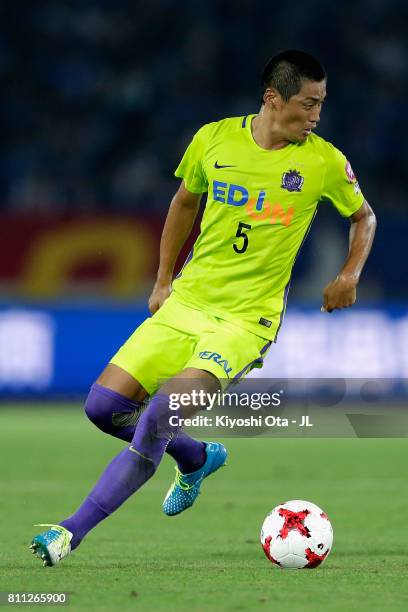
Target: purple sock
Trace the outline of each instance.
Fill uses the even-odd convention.
[[[201,468],[205,462],[207,457],[205,450],[205,443],[201,441],[193,439],[180,430],[174,438],[167,444],[166,452],[176,460],[179,470],[184,474],[188,474]]]
[[[130,442],[133,438],[140,415],[143,410],[143,404],[135,402],[116,392],[94,382],[91,388],[85,404],[85,411],[89,419],[102,431],[120,439]],[[185,474],[193,472],[201,468],[206,459],[205,446],[203,442],[194,439],[180,431],[168,444],[166,452],[175,459],[181,472]]]
[[[125,448],[108,466],[93,489],[76,512],[72,516],[59,523],[73,533],[73,538],[71,542],[71,547],[73,551],[89,531],[118,508],[121,504],[139,488],[154,474],[155,468],[153,462],[147,460]]]
[[[77,547],[85,535],[101,521],[112,513],[145,483],[155,472],[160,462],[170,438],[176,434],[178,430],[177,425],[170,425],[168,417],[176,415],[169,408],[169,396],[160,394],[153,398],[145,411],[141,416],[130,447],[125,448],[108,466],[93,489],[78,510],[71,517],[59,523],[73,533],[73,538],[71,544],[72,550]]]

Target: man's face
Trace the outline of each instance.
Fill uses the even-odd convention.
[[[301,142],[305,141],[311,132],[316,126],[320,119],[320,115],[322,104],[326,96],[326,81],[316,82],[308,80],[303,80],[301,90],[286,102],[281,97],[278,93],[272,90],[274,96],[270,98],[278,128],[286,139],[291,142]]]

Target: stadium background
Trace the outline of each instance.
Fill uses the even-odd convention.
[[[198,505],[172,521],[161,512],[162,498],[174,475],[174,464],[166,455],[155,478],[90,535],[60,567],[43,569],[26,548],[37,529],[33,524],[60,520],[76,509],[106,465],[123,447],[122,441],[103,435],[84,415],[82,398],[106,361],[147,312],[146,301],[154,279],[160,233],[170,198],[179,182],[171,175],[194,131],[204,122],[259,109],[259,75],[268,56],[290,46],[314,52],[325,64],[329,74],[328,95],[318,132],[346,152],[379,222],[376,241],[360,286],[358,304],[346,313],[320,314],[321,288],[335,274],[346,253],[348,224],[327,206],[321,209],[296,265],[286,321],[263,372],[268,375],[408,377],[408,286],[406,282],[406,156],[407,4],[397,0],[347,0],[339,4],[317,0],[274,3],[257,0],[183,0],[5,1],[0,5],[0,211],[0,510],[1,516],[0,591],[69,592],[71,609],[213,612],[276,609],[282,612],[322,612],[408,610],[406,538],[403,522],[408,502],[406,479],[406,439],[407,423],[394,418],[390,438],[228,438],[229,466],[205,485]],[[277,503],[293,498],[313,500],[327,512],[334,525],[335,545],[326,565],[312,572],[276,572],[259,548],[258,533],[266,513]]]
[[[367,198],[377,213],[379,224],[375,245],[361,283],[358,305],[350,311],[329,316],[319,313],[321,289],[336,273],[346,254],[348,224],[326,205],[321,210],[296,265],[286,321],[278,343],[269,353],[267,375],[406,377],[408,370],[408,286],[406,282],[406,174],[407,152],[402,124],[405,117],[404,85],[407,75],[406,3],[387,0],[329,3],[318,0],[305,4],[297,1],[276,7],[262,1],[241,0],[214,2],[151,0],[147,3],[103,0],[79,2],[3,2],[0,44],[1,122],[0,161],[0,289],[0,398],[83,396],[109,357],[147,314],[146,304],[158,261],[159,237],[169,202],[179,182],[171,175],[195,130],[205,122],[256,111],[259,106],[259,76],[267,57],[284,48],[301,48],[318,55],[328,70],[328,97],[317,132],[346,152]]]

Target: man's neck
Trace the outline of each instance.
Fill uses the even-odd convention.
[[[255,142],[262,148],[268,150],[277,150],[285,147],[290,143],[278,130],[275,122],[272,116],[268,115],[265,111],[265,107],[262,106],[258,114],[253,118],[251,126],[252,135]]]

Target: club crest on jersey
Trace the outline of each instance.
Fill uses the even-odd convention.
[[[283,173],[282,177],[281,188],[286,190],[290,192],[300,192],[302,188],[304,182],[304,178],[299,171],[290,169],[288,172]]]

